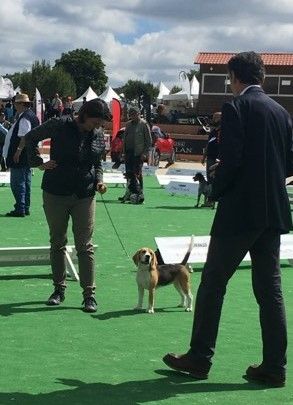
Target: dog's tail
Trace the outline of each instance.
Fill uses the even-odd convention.
[[[191,235],[190,243],[187,251],[181,263],[181,264],[185,266],[187,263],[190,256],[192,250],[195,244],[194,237],[194,235]]]

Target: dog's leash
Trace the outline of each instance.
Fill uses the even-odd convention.
[[[101,199],[103,203],[109,219],[111,223],[116,235],[119,242],[122,248],[122,249],[130,261],[132,261],[132,260],[127,251],[122,241],[115,225],[112,219],[109,211],[105,201],[102,194],[100,194],[101,198]]]

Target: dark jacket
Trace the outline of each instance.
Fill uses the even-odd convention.
[[[212,130],[209,135],[208,142],[206,148],[206,156],[209,160],[210,159],[216,160],[218,157],[219,146],[220,132],[220,127],[219,127],[212,129]]]
[[[56,161],[57,167],[52,170],[45,170],[42,183],[42,189],[52,194],[66,196],[71,195],[75,195],[81,198],[92,196],[95,194],[97,183],[102,181],[103,174],[101,160],[101,156],[105,149],[105,144],[102,130],[96,130],[85,133],[81,133],[77,125],[76,121],[66,121],[59,119],[51,119],[42,125],[29,132],[26,136],[26,144],[28,155],[28,160],[31,167],[37,167],[41,165],[43,161],[39,154],[38,147],[38,142],[47,138],[51,138],[50,151],[50,159]]]
[[[6,162],[7,167],[11,168],[15,168],[26,167],[28,166],[27,156],[25,148],[23,150],[19,158],[18,164],[13,161],[13,157],[19,145],[21,139],[18,135],[19,127],[21,119],[25,118],[30,121],[32,129],[39,125],[39,121],[36,115],[31,109],[26,109],[20,116],[16,122],[11,136]]]
[[[212,236],[235,235],[246,231],[270,228],[278,229],[282,233],[287,233],[292,227],[291,212],[285,185],[285,178],[293,174],[292,151],[292,124],[290,116],[285,109],[265,94],[260,87],[251,87],[242,95],[237,97],[232,101],[224,104],[222,111],[221,137],[219,147],[219,156],[220,162],[213,183],[212,197],[219,201],[211,232]]]

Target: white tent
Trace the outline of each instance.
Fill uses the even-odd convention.
[[[83,103],[83,98],[85,97],[87,102],[95,98],[98,98],[97,94],[93,91],[93,89],[89,86],[88,88],[80,97],[73,101],[73,103],[75,111],[78,111],[82,105]]]
[[[161,81],[159,85],[159,94],[157,98],[157,100],[162,100],[163,98],[163,96],[168,95],[170,94],[170,90],[166,87],[164,83]]]
[[[121,97],[113,90],[111,86],[107,86],[106,90],[98,97],[108,103],[110,103],[114,97],[120,101],[121,99]]]
[[[10,79],[6,78],[4,78],[0,76],[0,99],[11,99],[14,95],[14,90],[13,85]]]
[[[188,92],[184,90],[182,90],[178,92],[173,94],[164,95],[163,98],[164,101],[179,101],[179,100],[183,101],[187,101],[191,98],[190,97]]]

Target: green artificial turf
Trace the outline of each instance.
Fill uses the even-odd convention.
[[[156,313],[152,315],[133,311],[137,298],[135,278],[135,268],[130,258],[137,249],[143,246],[155,247],[154,236],[208,235],[214,213],[211,209],[193,209],[194,201],[192,197],[170,196],[160,187],[154,177],[145,177],[146,204],[138,206],[120,204],[116,198],[124,193],[122,187],[110,187],[108,193],[104,195],[104,202],[98,194],[94,242],[99,245],[96,256],[97,264],[97,297],[99,308],[97,314],[85,314],[80,310],[82,298],[79,284],[69,280],[65,302],[58,308],[45,307],[44,302],[51,292],[50,269],[46,266],[0,268],[1,293],[0,297],[1,341],[0,404],[38,405],[137,404],[201,404],[236,405],[293,404],[292,363],[292,345],[289,344],[288,357],[289,362],[287,386],[283,389],[265,389],[261,386],[248,383],[241,378],[247,366],[261,359],[261,348],[257,306],[252,293],[249,266],[243,265],[230,282],[225,300],[213,368],[207,381],[198,382],[167,369],[160,358],[168,351],[185,352],[188,348],[193,316],[176,307],[179,301],[178,294],[172,286],[159,290],[156,295]],[[42,209],[40,184],[41,174],[37,170],[33,179],[31,217],[22,218],[8,218],[1,216],[0,234],[2,246],[48,245],[48,232]],[[292,268],[284,261],[282,269],[290,338],[292,331],[293,286]],[[13,199],[9,187],[0,187],[1,210],[3,214],[12,209]],[[197,288],[202,266],[198,265],[192,276],[193,292]],[[70,230],[68,243],[73,243]]]

